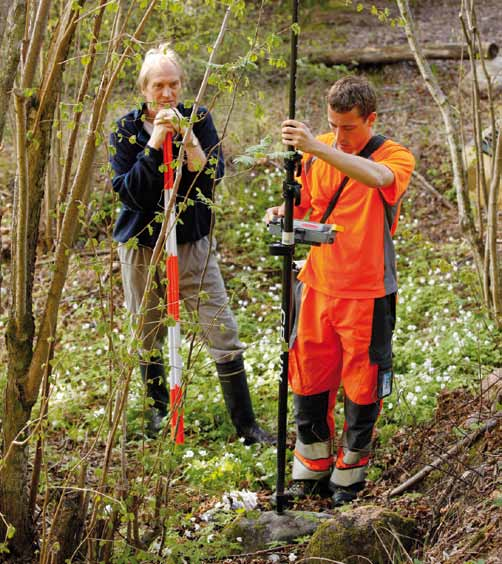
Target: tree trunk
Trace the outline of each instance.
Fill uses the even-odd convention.
[[[3,37],[5,31],[7,18],[11,2],[10,0],[0,0],[0,37]]]
[[[64,34],[57,43],[57,53],[51,82],[42,89],[41,98],[32,98],[28,120],[32,136],[31,143],[24,147],[18,146],[17,164],[27,159],[29,199],[25,229],[18,230],[19,225],[26,220],[18,217],[23,195],[19,193],[19,185],[15,191],[13,213],[13,257],[19,245],[27,245],[26,253],[12,264],[12,276],[17,281],[19,272],[23,270],[23,289],[12,287],[12,304],[6,336],[8,351],[7,385],[4,394],[3,451],[4,457],[0,472],[0,510],[6,522],[16,530],[8,548],[19,558],[32,554],[34,538],[34,533],[29,501],[27,462],[28,447],[24,440],[28,432],[27,423],[37,396],[31,397],[27,391],[27,376],[33,359],[34,325],[32,314],[32,294],[42,199],[44,191],[44,181],[50,146],[54,113],[64,67],[61,62],[67,58],[69,47],[75,28],[77,18],[74,10],[63,23]],[[41,361],[40,371],[48,360],[47,354]],[[0,524],[0,535],[5,531],[5,525],[3,520]],[[42,49],[42,38],[40,34],[38,49]],[[54,338],[54,327],[48,336]]]
[[[77,550],[80,542],[84,525],[84,519],[85,511],[82,509],[85,502],[85,489],[76,491],[66,490],[62,493],[63,498],[61,501],[62,507],[57,519],[51,531],[51,535],[54,541],[51,551],[55,564],[64,564],[69,561]]]
[[[381,47],[369,47],[354,49],[344,49],[334,50],[325,54],[313,55],[309,58],[309,62],[314,63],[322,63],[329,66],[342,64],[347,65],[357,64],[361,65],[368,64],[384,64],[395,63],[403,61],[415,61],[415,57],[408,45],[388,45]],[[423,54],[426,59],[459,59],[468,57],[467,46],[464,44],[435,44],[433,45],[427,45],[422,47]],[[497,56],[499,49],[495,43],[482,43],[482,54],[485,59],[492,59]]]
[[[27,371],[31,361],[34,326],[31,316],[27,315],[21,333],[16,328],[16,323],[10,318],[6,336],[8,355],[8,376],[4,399],[3,434],[4,456],[0,470],[0,511],[7,521],[9,525],[15,528],[15,541],[10,548],[14,557],[24,558],[32,555],[34,535],[32,519],[29,510],[29,494],[27,486],[27,464],[28,448],[26,444],[19,444],[27,437],[27,429],[26,425],[30,418],[31,408],[25,403],[20,383]],[[5,539],[5,527],[3,521],[0,526],[1,536]]]

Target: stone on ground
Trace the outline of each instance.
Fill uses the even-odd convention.
[[[331,514],[302,511],[285,511],[283,515],[278,516],[276,512],[270,511],[262,513],[252,512],[241,515],[225,528],[224,533],[229,540],[240,544],[242,553],[253,552],[269,548],[271,543],[279,543],[288,544],[300,537],[313,534],[319,525],[328,519],[333,518]]]
[[[315,532],[309,544],[305,555],[308,559],[309,564],[324,564],[328,562],[348,562],[355,564],[369,563],[380,564],[409,561],[404,554],[413,546],[415,524],[412,519],[404,518],[398,514],[387,509],[374,506],[363,506],[341,511],[329,520],[322,523]]]

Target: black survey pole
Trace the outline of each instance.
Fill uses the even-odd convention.
[[[282,342],[281,365],[281,376],[279,386],[277,452],[276,512],[282,514],[286,506],[286,499],[284,494],[285,478],[286,453],[287,416],[289,345],[291,326],[292,274],[294,251],[293,207],[295,203],[299,203],[300,185],[296,182],[295,178],[301,158],[293,146],[287,146],[291,156],[285,159],[285,166],[286,178],[283,184],[283,191],[285,210],[281,243],[270,245],[270,254],[283,256],[282,283],[282,309],[281,314],[282,320],[281,338]],[[289,118],[295,119],[298,24],[298,0],[292,0],[292,15],[290,69]]]

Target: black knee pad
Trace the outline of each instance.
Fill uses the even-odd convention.
[[[295,417],[298,430],[298,436],[302,443],[309,444],[329,440],[330,436],[330,431],[327,421],[329,394],[329,390],[318,394],[305,396],[294,394]]]

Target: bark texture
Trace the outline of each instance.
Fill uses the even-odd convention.
[[[11,3],[11,5],[6,27],[7,31],[3,41],[0,55],[0,147],[2,143],[11,93],[20,59],[26,22],[26,0],[18,0]],[[2,14],[4,11],[4,7],[2,4]]]

